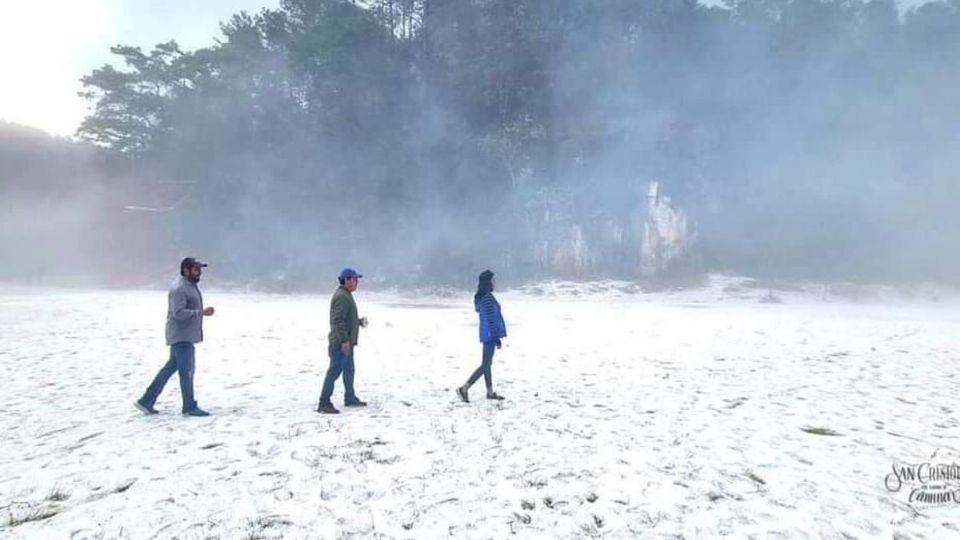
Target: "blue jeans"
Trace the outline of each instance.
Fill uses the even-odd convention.
[[[354,389],[354,376],[355,368],[352,348],[350,354],[344,354],[340,348],[340,344],[330,343],[328,350],[330,360],[330,364],[325,377],[320,398],[320,404],[330,404],[335,382],[342,373],[345,390],[345,403],[350,403],[357,400]]]
[[[492,360],[494,355],[496,344],[495,342],[483,342],[482,365],[472,374],[468,380],[467,387],[472,386],[482,375],[485,381],[485,385],[488,392],[492,391]]]
[[[182,411],[186,412],[198,407],[194,398],[193,379],[195,367],[195,348],[193,343],[185,342],[179,342],[170,346],[170,358],[158,373],[139,401],[144,405],[152,408],[168,380],[175,372],[179,372],[179,377],[183,406]]]

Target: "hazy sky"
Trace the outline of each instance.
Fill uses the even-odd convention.
[[[2,0],[0,7],[0,66],[5,81],[0,86],[0,119],[40,128],[55,134],[71,135],[87,112],[87,103],[76,95],[80,89],[79,78],[105,63],[114,62],[108,47],[119,43],[143,46],[146,50],[160,42],[175,38],[186,50],[208,45],[218,33],[218,22],[241,10],[256,12],[265,7],[277,7],[279,0]],[[914,6],[924,0],[900,0],[901,6]],[[704,3],[719,4],[722,0],[708,0]]]
[[[160,42],[175,38],[186,50],[210,44],[219,33],[218,22],[241,10],[256,12],[265,7],[277,7],[279,0],[1,0],[0,5],[0,66],[4,80],[0,87],[0,119],[40,128],[55,134],[71,135],[87,112],[87,103],[75,94],[81,89],[79,78],[105,63],[115,63],[108,47],[121,43],[141,46],[147,49]]]

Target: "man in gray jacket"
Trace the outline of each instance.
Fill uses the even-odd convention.
[[[160,370],[141,398],[135,402],[135,407],[146,414],[157,414],[154,404],[167,382],[174,372],[178,372],[183,405],[182,412],[185,416],[204,417],[210,414],[198,407],[193,394],[193,377],[195,369],[195,354],[194,345],[203,341],[202,317],[214,315],[214,307],[203,307],[203,300],[198,285],[205,264],[188,257],[181,262],[180,277],[171,285],[168,295],[168,309],[166,325],[166,342],[170,349],[170,356],[168,362]]]

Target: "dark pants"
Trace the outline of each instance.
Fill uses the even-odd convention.
[[[144,405],[152,408],[168,380],[175,372],[179,372],[179,377],[184,413],[197,407],[197,403],[194,399],[193,378],[195,367],[195,349],[193,343],[181,342],[170,346],[170,358],[157,374],[153,381],[147,389],[140,401]]]
[[[320,404],[329,404],[334,388],[335,383],[342,373],[345,392],[345,403],[349,403],[357,400],[354,389],[354,376],[355,368],[354,364],[353,351],[349,355],[342,352],[340,348],[340,344],[330,343],[328,350],[330,361],[330,365],[326,374],[320,398]]]
[[[481,375],[484,377],[486,388],[488,392],[492,390],[492,362],[496,346],[494,342],[483,342],[482,365],[472,374],[468,380],[467,386],[470,387],[479,379]]]

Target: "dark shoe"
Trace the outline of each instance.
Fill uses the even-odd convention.
[[[198,417],[206,417],[211,414],[197,407],[194,408],[183,412],[183,416]]]
[[[505,399],[504,397],[494,392],[488,392],[486,396],[488,400],[494,400],[501,401]]]
[[[463,387],[457,387],[456,391],[461,400],[465,403],[469,403],[468,391],[467,388]]]
[[[155,415],[160,413],[156,409],[151,406],[147,406],[140,401],[138,399],[135,403],[135,407],[143,413],[147,415]]]
[[[367,403],[358,399],[352,399],[354,400],[347,401],[344,403],[345,407],[363,407],[367,406]]]
[[[317,412],[325,414],[339,414],[340,411],[335,408],[331,403],[320,403],[317,409]]]

